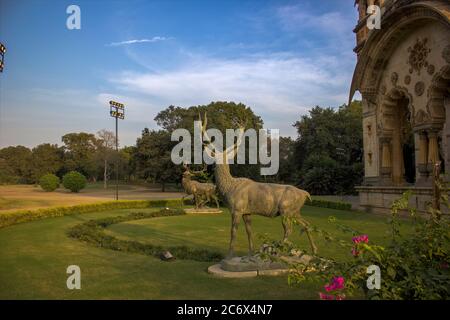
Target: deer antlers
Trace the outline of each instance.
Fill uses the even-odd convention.
[[[205,110],[204,116],[204,120],[202,122],[201,116],[199,111],[199,120],[202,124],[201,126],[201,130],[203,137],[204,142],[203,143],[208,153],[213,157],[219,158],[225,155],[227,159],[233,157],[236,153],[242,141],[245,126],[243,122],[234,121],[239,125],[239,133],[237,136],[237,141],[227,148],[222,152],[218,151],[217,149],[211,141],[211,139],[207,133],[207,114]]]
[[[203,173],[207,171],[207,167],[206,164],[203,164],[203,166],[202,170],[194,171],[193,171],[190,169],[188,164],[187,163],[183,163],[183,168],[191,174],[194,175]]]

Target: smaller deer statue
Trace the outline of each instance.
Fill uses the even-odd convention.
[[[212,200],[214,200],[217,208],[219,208],[219,203],[218,198],[216,192],[216,186],[211,183],[201,183],[197,181],[191,179],[191,177],[197,174],[204,172],[207,168],[203,168],[203,170],[197,171],[191,171],[186,163],[183,166],[185,170],[183,173],[182,182],[183,187],[187,195],[182,197],[182,203],[184,203],[184,198],[190,195],[193,195],[195,204],[195,208],[198,209],[206,203],[211,203]]]

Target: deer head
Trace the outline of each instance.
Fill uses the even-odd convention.
[[[242,143],[242,139],[244,134],[244,129],[245,127],[243,123],[237,121],[238,130],[237,141],[223,151],[220,151],[214,144],[209,136],[207,132],[207,115],[205,111],[203,122],[199,112],[199,120],[202,124],[201,130],[203,139],[203,143],[205,150],[211,157],[216,159],[216,163],[223,163],[227,164],[229,159],[234,158],[241,143]]]
[[[188,164],[187,163],[183,163],[184,172],[183,173],[183,177],[187,177],[186,178],[200,174],[206,172],[207,168],[207,167],[204,163],[202,170],[194,171],[190,169]]]

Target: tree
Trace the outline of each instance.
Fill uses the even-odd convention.
[[[122,179],[129,181],[135,179],[136,169],[136,163],[134,155],[135,155],[136,151],[136,146],[125,146],[119,151],[120,161],[120,169],[119,173],[121,174]]]
[[[97,149],[98,142],[94,134],[81,132],[79,133],[70,133],[63,136],[61,141],[65,144],[64,162],[66,171],[78,171],[89,178],[91,180],[96,180],[98,171],[98,166],[95,158]]]
[[[297,164],[298,184],[313,193],[320,194],[334,194],[353,193],[355,185],[361,183],[363,171],[362,159],[363,155],[362,146],[362,105],[360,101],[353,101],[350,106],[344,105],[337,109],[316,107],[294,124],[297,129],[299,136],[295,144],[295,157]]]
[[[39,145],[32,149],[32,164],[31,168],[32,173],[32,177],[35,182],[39,181],[40,177],[45,174],[49,173],[54,174],[58,173],[63,167],[63,150],[55,144],[44,143]]]
[[[276,180],[279,182],[286,183],[294,181],[293,173],[295,170],[295,160],[294,156],[295,146],[295,141],[290,137],[280,137],[279,144],[279,170],[276,176]]]
[[[107,189],[107,181],[109,178],[110,167],[115,159],[116,161],[118,156],[114,148],[116,144],[116,138],[114,133],[105,129],[103,129],[97,132],[97,157],[100,161],[103,168],[103,176],[104,188]]]
[[[0,159],[2,159],[1,164],[5,173],[8,173],[8,176],[5,175],[2,179],[8,180],[15,183],[31,183],[35,182],[33,179],[31,169],[32,165],[32,153],[30,149],[26,147],[22,146],[10,146],[0,150]]]
[[[171,151],[174,144],[170,138],[170,133],[164,130],[155,131],[145,128],[142,132],[141,137],[137,139],[136,149],[134,155],[136,163],[136,172],[138,177],[147,180],[161,184],[162,192],[164,192],[166,183],[180,179],[181,175],[181,169],[173,164],[171,160]]]
[[[171,106],[164,110],[158,113],[154,120],[167,132],[171,132],[178,128],[183,128],[189,130],[193,135],[193,125],[194,121],[198,120],[199,113],[203,114],[207,111],[208,117],[208,127],[220,130],[225,137],[225,129],[237,128],[240,123],[245,124],[245,129],[253,128],[257,131],[263,127],[263,121],[259,116],[255,115],[251,108],[241,103],[217,101],[206,105],[199,105],[186,108]],[[260,179],[259,169],[260,165],[236,165],[230,165],[232,173],[237,176],[248,177],[254,179]]]

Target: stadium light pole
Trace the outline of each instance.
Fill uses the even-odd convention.
[[[118,119],[124,119],[124,105],[120,103],[111,100],[110,102],[109,100],[110,108],[110,116],[114,118],[115,118],[115,128],[116,134],[115,132],[116,153],[116,200],[118,200],[118,196],[119,172],[119,164],[118,143]]]
[[[6,52],[6,48],[1,42],[0,44],[0,72],[3,72],[4,64],[4,56]]]

